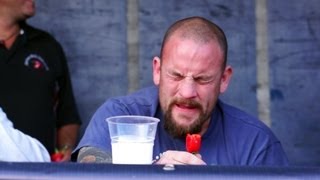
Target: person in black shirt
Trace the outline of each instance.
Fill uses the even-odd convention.
[[[35,14],[35,5],[33,0],[0,0],[0,82],[1,86],[0,91],[0,105],[7,114],[8,118],[12,120],[15,127],[21,131],[37,139],[46,147],[50,154],[54,153],[55,148],[63,149],[64,155],[63,161],[69,161],[72,150],[76,143],[79,129],[81,122],[76,107],[74,98],[66,60],[62,47],[51,35],[44,31],[29,26],[25,21]]]

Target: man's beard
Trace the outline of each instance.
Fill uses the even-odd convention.
[[[165,129],[169,134],[175,138],[179,138],[184,139],[188,133],[192,134],[195,133],[199,133],[201,130],[202,126],[209,118],[211,113],[205,112],[204,111],[202,105],[197,102],[193,100],[183,99],[174,99],[169,105],[167,110],[164,114],[164,119],[165,117],[164,123],[164,127]],[[199,117],[191,124],[187,126],[182,126],[177,123],[177,120],[174,120],[172,113],[173,106],[177,104],[182,104],[187,106],[191,108],[195,108],[199,110],[200,112]]]

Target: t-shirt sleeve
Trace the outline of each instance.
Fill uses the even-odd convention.
[[[130,113],[126,105],[122,103],[116,99],[110,99],[104,103],[95,113],[89,123],[83,136],[78,145],[75,149],[72,155],[72,160],[75,161],[79,150],[83,147],[87,146],[94,147],[98,148],[108,153],[111,153],[111,141],[110,137],[107,123],[106,119],[109,117],[119,115],[129,115]]]
[[[284,152],[280,142],[275,142],[271,144],[259,153],[256,160],[253,163],[253,165],[258,166],[285,166],[289,165],[289,163],[286,155],[285,152]]]

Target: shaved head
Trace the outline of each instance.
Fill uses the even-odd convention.
[[[219,44],[221,49],[224,54],[224,63],[222,64],[226,65],[227,57],[227,53],[228,47],[226,37],[223,31],[219,26],[208,20],[204,18],[200,17],[188,17],[190,18],[183,19],[178,21],[172,25],[171,26],[167,31],[164,37],[161,50],[160,58],[162,58],[163,57],[164,49],[167,43],[170,39],[172,36],[177,37],[183,39],[190,39],[198,43],[203,44],[209,43],[211,41],[215,41]]]

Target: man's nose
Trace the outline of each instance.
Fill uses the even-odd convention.
[[[180,82],[179,93],[181,97],[188,99],[193,98],[197,96],[196,85],[197,85],[193,78],[191,77],[187,77]]]

